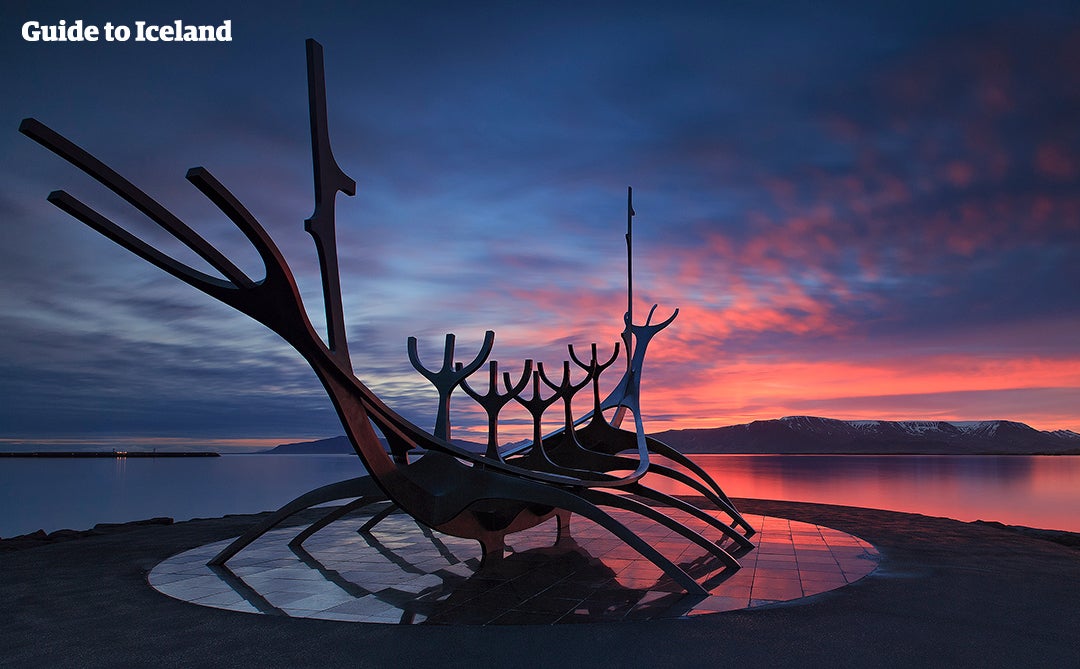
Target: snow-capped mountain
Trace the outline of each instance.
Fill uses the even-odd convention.
[[[1067,430],[1039,431],[1023,423],[1002,420],[953,422],[931,421],[882,421],[872,420],[848,421],[806,416],[793,416],[774,420],[765,420],[720,428],[672,430],[651,435],[686,453],[829,453],[996,454],[1080,454],[1080,434]],[[274,453],[353,453],[348,438],[341,436],[317,441],[282,445],[265,452]],[[484,448],[483,444],[454,440],[458,445],[479,452]]]
[[[685,452],[752,453],[909,453],[950,454],[995,453],[999,454],[1080,453],[1080,434],[1067,430],[1041,431],[1019,422],[1001,420],[979,421],[890,421],[868,420],[849,421],[809,416],[792,416],[779,419],[755,421],[748,424],[708,429],[674,430],[652,435]]]

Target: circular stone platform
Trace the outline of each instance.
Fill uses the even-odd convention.
[[[205,566],[207,561],[230,542],[219,540],[162,560],[149,574],[149,583],[163,594],[202,606],[269,615],[388,624],[541,624],[679,618],[766,605],[805,597],[838,588],[866,576],[876,568],[880,553],[858,537],[828,527],[769,516],[746,516],[758,532],[752,538],[757,548],[738,556],[742,568],[734,572],[698,546],[659,525],[634,514],[618,511],[612,514],[690,574],[710,592],[709,597],[689,596],[658,568],[601,527],[575,515],[570,539],[557,543],[554,521],[509,537],[507,557],[480,570],[478,543],[432,532],[400,513],[389,516],[368,535],[356,532],[371,513],[350,514],[308,539],[300,549],[287,546],[301,528],[272,530],[229,561],[227,568]],[[717,532],[692,519],[686,522],[707,537]]]

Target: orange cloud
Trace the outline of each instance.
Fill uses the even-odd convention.
[[[809,403],[828,404],[844,418],[927,418],[896,413],[895,396],[1002,391],[1080,388],[1080,358],[1055,359],[1034,357],[1024,358],[992,359],[961,355],[917,357],[866,362],[828,361],[810,362],[745,359],[711,359],[699,356],[700,366],[689,375],[664,367],[668,354],[657,355],[652,368],[647,370],[645,411],[665,418],[650,422],[650,430],[678,427],[708,427],[803,413],[799,408]],[[1031,421],[1030,411],[1013,416],[984,416],[976,403],[966,406],[946,407],[934,417],[941,419],[1008,418]],[[1051,427],[1076,426],[1076,413],[1042,417]],[[854,409],[854,398],[882,398],[882,402],[870,409]]]

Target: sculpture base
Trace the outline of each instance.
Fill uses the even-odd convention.
[[[308,539],[300,549],[287,546],[301,528],[288,528],[269,532],[221,568],[205,565],[228,541],[204,545],[158,563],[149,576],[150,585],[166,595],[198,605],[261,614],[387,624],[542,624],[673,618],[702,615],[794,600],[847,585],[875,570],[879,555],[874,547],[857,537],[825,527],[768,516],[748,516],[758,533],[753,538],[757,548],[739,558],[743,568],[732,572],[703,550],[662,527],[630,513],[613,514],[693,576],[711,593],[705,598],[688,596],[656,567],[598,525],[574,515],[570,538],[557,541],[556,521],[508,537],[507,556],[479,567],[481,554],[477,542],[442,535],[420,527],[404,514],[391,514],[368,535],[356,531],[377,509],[347,516]]]

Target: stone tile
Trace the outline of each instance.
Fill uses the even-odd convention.
[[[327,613],[335,613],[366,616],[380,614],[387,612],[391,610],[400,611],[398,608],[389,602],[383,601],[374,596],[366,596],[359,598],[352,598],[335,606],[323,610]]]
[[[744,569],[727,573],[720,562],[702,548],[660,525],[622,511],[613,514],[709,588],[711,596],[690,602],[676,582],[601,527],[576,517],[571,532],[581,550],[574,552],[554,546],[554,522],[515,536],[503,562],[477,573],[479,550],[475,542],[441,535],[425,536],[414,522],[400,515],[387,518],[370,538],[356,534],[356,528],[369,516],[357,515],[324,529],[304,544],[310,557],[306,563],[285,546],[297,529],[273,530],[229,562],[229,572],[212,572],[204,563],[229,543],[221,540],[163,560],[148,576],[149,583],[164,594],[198,604],[251,613],[258,611],[331,620],[392,624],[551,624],[695,616],[753,606],[761,606],[839,587],[872,571],[879,553],[865,541],[833,530],[778,518],[755,516],[748,519],[759,532],[752,539],[759,547],[740,557]],[[698,520],[679,517],[690,527],[711,537],[717,531]]]
[[[756,553],[754,564],[756,569],[767,568],[784,568],[785,565],[793,565],[797,564],[797,556],[794,554],[766,553]]]
[[[191,574],[167,572],[154,572],[149,576],[148,581],[152,586],[161,586],[179,581],[183,581],[191,578]]]
[[[754,581],[751,591],[751,599],[787,600],[801,598],[803,594],[802,586],[799,578],[770,578],[758,576]]]
[[[804,561],[798,561],[798,570],[803,573],[808,572],[815,572],[827,574],[835,574],[841,571],[839,564],[834,560],[830,562]]]
[[[755,574],[751,572],[744,572],[738,575],[743,578],[734,578],[712,585],[710,588],[711,593],[715,595],[736,596],[748,595],[753,582]]]
[[[749,596],[745,597],[717,596],[709,596],[694,605],[694,611],[700,613],[709,613],[741,609],[749,606],[750,601]]]
[[[280,591],[273,591],[261,593],[264,598],[268,602],[273,606],[282,607],[291,605],[295,602],[312,596],[310,592],[304,591],[296,591],[282,590]]]
[[[847,585],[847,581],[842,578],[832,578],[825,580],[801,578],[804,596],[808,596],[835,589]]]
[[[246,600],[239,594],[234,591],[230,590],[225,592],[221,592],[191,601],[196,604],[215,607],[228,608],[238,604],[246,603]]]
[[[551,614],[557,614],[556,618],[561,616],[575,609],[583,600],[578,598],[571,599],[552,597],[547,597],[540,595],[530,599],[517,606],[517,610],[524,611]]]
[[[355,597],[344,592],[340,592],[336,594],[324,593],[313,594],[301,599],[290,602],[289,607],[320,611],[330,609],[350,601],[355,601]]]
[[[813,551],[799,551],[796,555],[796,559],[800,565],[805,564],[822,564],[837,565],[837,559],[828,551],[823,552]]]

